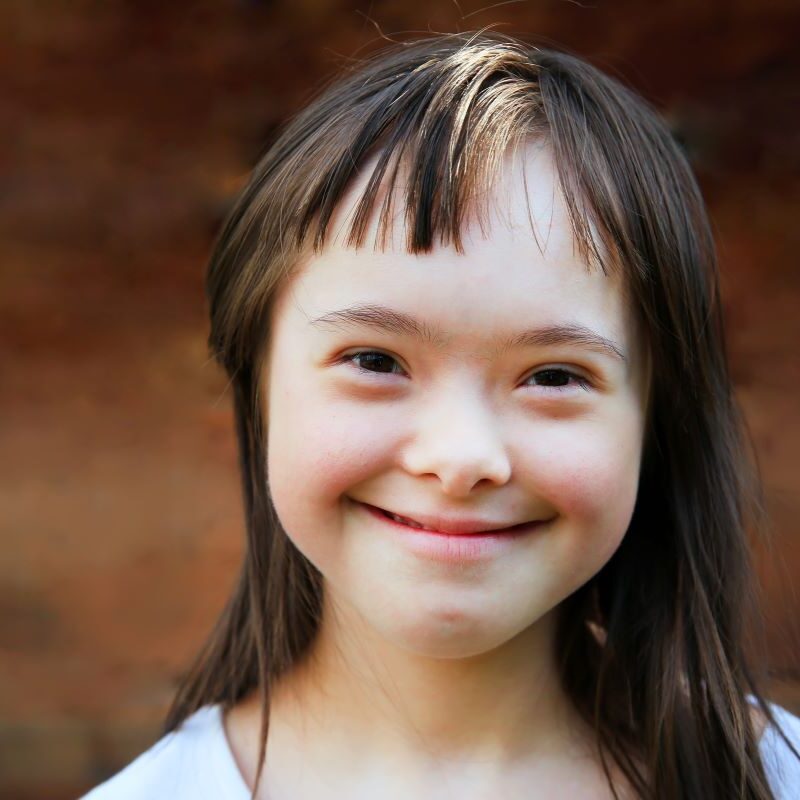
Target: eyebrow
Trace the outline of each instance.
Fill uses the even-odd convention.
[[[443,347],[446,337],[440,330],[403,312],[379,304],[359,304],[327,313],[310,321],[312,326],[355,327],[364,327],[411,337],[436,347]],[[573,345],[593,350],[620,360],[627,365],[627,359],[619,345],[589,328],[576,323],[568,323],[527,329],[497,344],[497,353],[503,353],[510,349],[527,346]]]

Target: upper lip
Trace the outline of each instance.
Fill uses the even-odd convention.
[[[417,514],[411,515],[376,506],[370,506],[378,510],[404,518],[437,532],[455,534],[468,534],[502,530],[524,524],[531,524],[540,520],[527,520],[520,522],[499,522],[489,519],[470,517],[460,517],[445,515],[437,515]],[[372,504],[363,503],[368,506]]]

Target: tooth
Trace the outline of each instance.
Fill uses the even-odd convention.
[[[419,524],[413,521],[399,516],[395,514],[391,514],[391,517],[396,521],[402,524],[415,528],[419,529],[430,530]]]

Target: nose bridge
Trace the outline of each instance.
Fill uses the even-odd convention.
[[[488,399],[474,388],[474,378],[472,384],[467,380],[451,381],[428,394],[418,415],[414,438],[405,453],[405,468],[417,476],[432,474],[439,478],[444,492],[454,496],[467,495],[477,483],[487,479],[498,485],[504,484],[510,477],[511,463],[502,427]]]

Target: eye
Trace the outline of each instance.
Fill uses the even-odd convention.
[[[547,368],[531,374],[529,380],[534,379],[538,381],[535,385],[550,391],[556,392],[569,390],[573,386],[577,386],[589,392],[591,387],[590,383],[583,376],[568,370],[561,368]]]
[[[344,355],[341,360],[344,363],[351,363],[355,365],[358,371],[362,372],[382,374],[390,374],[401,371],[392,369],[395,366],[399,367],[397,360],[393,357],[379,351],[359,351]]]
[[[591,383],[579,374],[563,368],[550,367],[532,373],[528,380],[535,380],[535,384],[529,384],[526,380],[526,385],[533,385],[548,392],[562,392],[567,391],[576,386],[588,392],[591,388]],[[371,351],[363,350],[344,355],[339,361],[353,364],[359,372],[375,374],[397,374],[402,373],[399,363],[394,357],[380,351]]]

